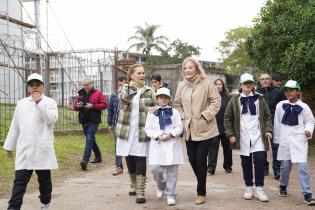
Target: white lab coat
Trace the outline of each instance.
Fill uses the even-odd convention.
[[[30,97],[22,99],[17,103],[11,124],[8,134],[3,147],[6,150],[12,151],[16,150],[15,170],[20,170],[24,169],[29,170],[46,170],[58,168],[57,161],[54,149],[53,134],[53,128],[58,118],[58,114],[57,105],[55,101],[49,97],[43,96],[41,101],[36,105],[35,101]]]
[[[147,135],[151,138],[149,153],[149,165],[164,165],[162,166],[183,164],[184,162],[183,154],[180,141],[179,136],[183,131],[183,126],[179,112],[173,108],[173,114],[171,118],[173,124],[165,126],[165,129],[163,130],[160,129],[159,120],[158,116],[156,116],[152,113],[148,113],[145,126],[145,131]],[[164,142],[160,141],[156,141],[155,138],[164,133],[171,133],[175,138]]]
[[[307,104],[304,103],[299,100],[295,103],[291,103],[287,100],[278,103],[276,107],[274,123],[274,143],[278,143],[279,145],[277,157],[278,160],[290,160],[294,163],[300,163],[307,162],[308,144],[308,140],[304,133],[305,131],[309,131],[313,133],[315,121],[312,112]],[[293,105],[299,105],[304,109],[298,116],[298,125],[293,126],[289,126],[281,123],[282,118],[285,112],[281,106],[285,103],[289,103]]]
[[[255,102],[256,108],[256,115],[251,115],[248,106],[248,112],[245,114],[240,114],[240,150],[234,150],[234,152],[240,155],[245,156],[250,156],[250,154],[256,152],[261,151],[265,151],[265,149],[262,138],[259,119],[259,100],[258,98]],[[240,108],[241,112],[243,107],[240,102],[239,101]],[[241,93],[241,97],[248,97],[243,93]],[[247,96],[253,96],[253,93],[249,93],[251,94]]]

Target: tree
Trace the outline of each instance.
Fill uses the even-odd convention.
[[[239,28],[232,29],[226,33],[225,32],[225,37],[223,41],[219,42],[219,47],[217,48],[220,52],[221,56],[220,60],[222,61],[221,65],[227,72],[235,74],[240,74],[247,70],[252,68],[252,64],[250,59],[245,48],[245,42],[250,33],[250,28],[246,27],[237,27]]]
[[[178,62],[182,62],[186,57],[190,57],[194,55],[199,57],[201,48],[198,45],[197,47],[190,44],[179,39],[177,39],[171,43],[167,50],[168,54],[170,54],[173,58],[174,60]]]
[[[131,48],[137,47],[136,48],[137,51],[142,50],[142,53],[147,55],[151,54],[152,50],[153,49],[161,53],[165,51],[162,47],[168,48],[166,43],[168,40],[168,38],[164,36],[155,36],[156,30],[161,26],[159,25],[151,25],[147,23],[145,23],[145,27],[135,26],[136,31],[134,36],[132,36],[127,40],[129,41],[134,40],[137,42],[133,44],[128,48],[128,52]]]
[[[315,14],[315,0],[268,0],[258,16],[254,21],[255,24],[250,36],[246,42],[246,48],[256,67],[261,71],[270,73],[277,72],[282,73],[286,79],[293,79],[298,81],[305,87],[310,87],[315,86]]]

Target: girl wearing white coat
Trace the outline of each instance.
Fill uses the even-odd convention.
[[[169,88],[162,87],[157,90],[156,95],[159,106],[153,113],[148,114],[146,121],[145,128],[146,134],[151,138],[149,154],[149,163],[152,167],[152,172],[157,185],[157,197],[161,199],[165,193],[168,205],[176,205],[175,195],[176,197],[175,191],[178,169],[178,165],[183,163],[183,155],[180,141],[179,140],[179,136],[183,131],[183,127],[180,115],[178,111],[168,105],[171,97]],[[167,177],[165,181],[163,177],[164,171],[166,171]]]
[[[315,201],[312,197],[312,194],[308,172],[307,156],[308,152],[308,140],[312,138],[315,122],[313,114],[308,105],[300,101],[298,98],[301,89],[299,84],[293,80],[289,80],[285,85],[285,93],[288,100],[279,102],[276,107],[274,125],[274,139],[275,143],[279,143],[279,146],[277,159],[281,160],[280,175],[280,196],[287,197],[287,187],[291,170],[292,163],[297,163],[297,169],[304,198],[304,202],[308,205],[315,205]]]
[[[28,183],[34,170],[35,170],[38,177],[40,196],[39,195],[40,200],[43,205],[41,209],[47,209],[51,199],[52,187],[51,176],[50,169],[54,169],[58,168],[53,142],[53,128],[58,118],[57,103],[52,99],[43,95],[44,91],[43,79],[41,75],[34,73],[29,76],[27,84],[30,96],[19,101],[16,107],[8,134],[3,147],[6,151],[8,156],[12,157],[14,149],[16,150],[15,167],[15,179],[11,197],[8,209],[16,210],[21,208],[24,194]]]

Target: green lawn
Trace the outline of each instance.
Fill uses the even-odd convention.
[[[84,136],[76,135],[69,136],[55,136],[55,147],[59,168],[58,170],[53,170],[53,183],[59,183],[66,178],[80,176],[87,172],[81,170],[79,164],[82,157],[83,151],[85,144],[85,140]],[[14,177],[14,160],[9,159],[5,154],[3,150],[0,150],[0,197],[8,197],[11,191]],[[97,170],[98,168],[105,167],[105,165],[112,164],[114,160],[114,142],[111,136],[100,132],[96,138],[101,150],[103,157],[104,161],[100,164],[88,164],[88,170]],[[28,187],[31,190],[37,190],[36,176],[33,177]]]

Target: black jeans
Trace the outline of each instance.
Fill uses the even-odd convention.
[[[258,186],[264,186],[264,170],[266,159],[266,152],[264,151],[257,151],[259,152],[254,152],[249,155],[251,156],[242,156],[241,154],[241,163],[243,171],[243,176],[245,183],[246,186],[253,186],[253,164],[254,162],[255,178],[255,185]]]
[[[23,197],[25,193],[28,182],[29,182],[33,172],[33,170],[16,170],[15,173],[15,177],[13,189],[12,191],[12,195],[9,201],[9,204],[8,209],[20,210],[23,201]],[[42,204],[49,204],[51,200],[52,187],[50,170],[36,170],[36,172],[38,179],[40,195],[39,197]]]
[[[217,164],[218,153],[219,149],[219,145],[220,141],[223,149],[224,160],[223,167],[225,170],[233,168],[232,167],[232,163],[233,165],[232,158],[232,151],[230,148],[230,144],[226,136],[224,135],[219,135],[218,137],[214,138],[211,142],[209,150],[208,159],[208,169],[210,169],[214,172],[215,172]]]
[[[191,141],[193,140],[186,141],[187,152],[188,158],[189,156],[189,161],[196,176],[197,180],[197,194],[200,196],[205,196],[206,194],[206,188],[207,168],[207,157],[209,149],[211,142],[212,139],[206,139],[208,140],[198,141]]]
[[[130,156],[126,156],[126,162],[129,174],[133,174],[146,176],[146,157],[132,156],[128,155]]]

